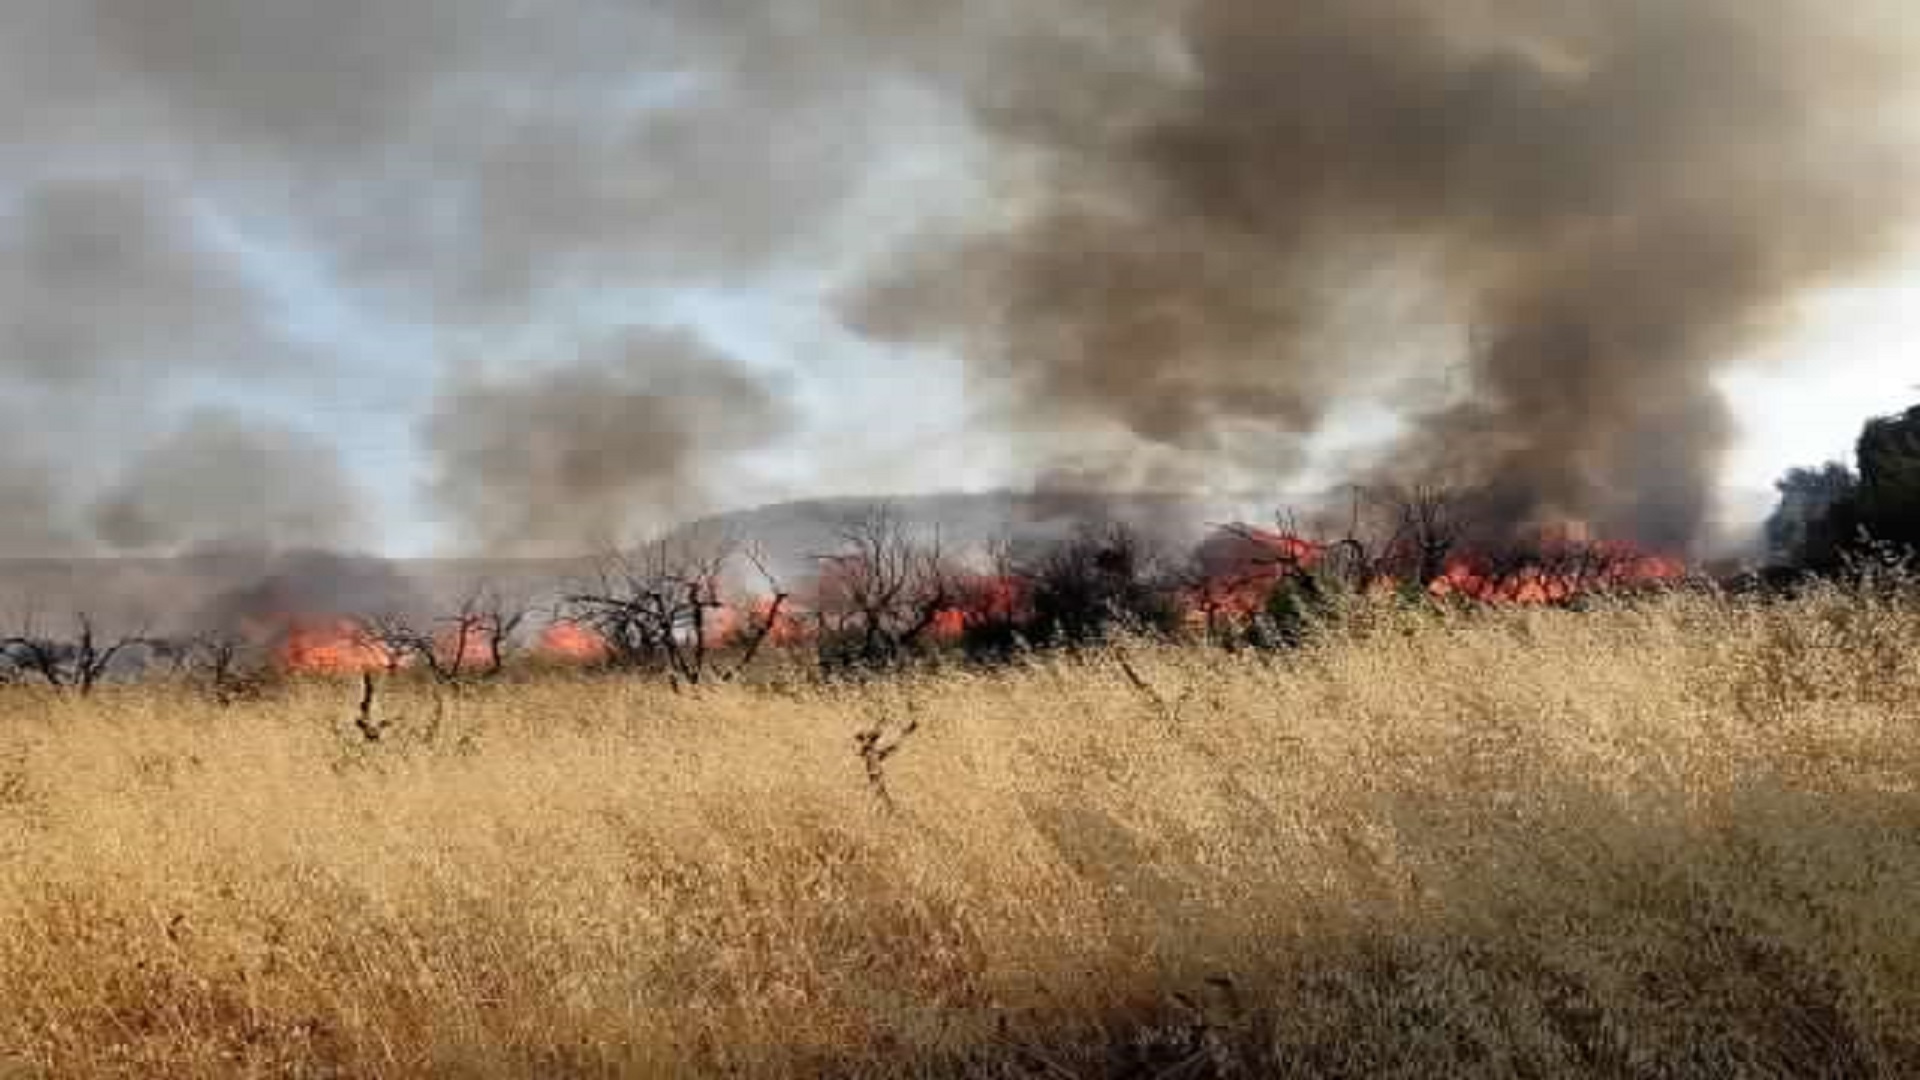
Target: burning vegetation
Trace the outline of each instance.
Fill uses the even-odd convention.
[[[805,573],[782,576],[761,551],[742,543],[683,535],[604,559],[594,575],[552,588],[543,606],[479,588],[437,615],[415,594],[404,607],[362,591],[365,613],[251,612],[229,633],[225,650],[181,650],[181,655],[235,667],[249,654],[267,671],[306,677],[411,674],[454,685],[500,677],[517,665],[650,672],[685,684],[737,679],[762,658],[811,657],[823,671],[890,670],[949,655],[981,662],[1004,661],[1026,651],[1094,645],[1120,634],[1253,645],[1291,642],[1304,612],[1330,613],[1343,597],[1441,607],[1465,605],[1573,605],[1600,596],[1672,586],[1692,576],[1687,562],[1567,527],[1499,545],[1476,542],[1469,513],[1445,492],[1415,489],[1358,499],[1337,533],[1328,524],[1216,525],[1190,552],[1165,551],[1125,524],[1087,522],[1062,539],[997,542],[979,550],[955,550],[884,503],[850,515],[835,529],[833,547],[807,557]],[[283,583],[247,589],[248,605],[290,603],[303,594]]]
[[[288,672],[317,675],[341,675],[394,669],[404,660],[398,652],[375,639],[371,631],[359,621],[345,618],[317,621],[296,620],[282,635],[274,651],[275,663]]]
[[[461,331],[562,324],[585,309],[577,287],[693,289],[760,281],[798,252],[861,251],[821,273],[819,315],[854,345],[883,346],[902,363],[950,347],[970,403],[958,434],[1005,451],[1006,484],[1069,476],[1091,491],[1289,486],[1317,469],[1307,449],[1350,406],[1378,406],[1404,423],[1377,455],[1333,464],[1334,479],[1393,494],[1348,521],[1226,526],[1198,552],[1160,550],[1102,526],[1045,550],[961,551],[879,516],[853,523],[801,573],[770,574],[744,551],[642,546],[530,609],[458,612],[340,565],[317,595],[282,573],[193,623],[294,674],[420,671],[454,684],[501,675],[518,659],[657,671],[698,683],[769,652],[813,652],[829,667],[892,668],[945,650],[998,657],[1129,632],[1253,641],[1340,596],[1400,595],[1424,603],[1562,604],[1681,579],[1701,543],[1734,429],[1720,378],[1811,294],[1869,271],[1893,254],[1914,209],[1916,146],[1897,106],[1914,88],[1915,19],[1897,0],[1580,0],[1557,3],[1340,0],[965,5],[839,0],[768,18],[764,5],[561,1],[540,21],[481,4],[448,36],[434,14],[356,3],[286,17],[279,0],[168,13],[117,0],[28,20],[69,47],[72,79],[45,79],[47,116],[124,116],[171,160],[217,161],[202,191],[149,182],[173,169],[50,170],[27,181],[0,233],[0,323],[29,346],[0,357],[12,444],[0,477],[0,549],[68,547],[107,554],[354,540],[380,524],[324,439],[215,409],[125,423],[120,393],[161,397],[157,371],[234,384],[239,399],[298,397],[324,358],[284,341],[256,274],[206,223],[254,221]],[[602,550],[755,488],[753,458],[865,425],[805,413],[809,377],[733,354],[699,327],[582,322],[553,355],[514,352],[441,365],[413,426],[431,505],[456,537],[496,553]],[[956,213],[878,229],[855,205],[899,176],[889,133],[956,131],[939,147],[966,177]],[[876,490],[895,468],[852,437],[854,451],[789,454]],[[51,126],[22,128],[22,145],[105,160]],[[636,77],[668,68],[690,76],[674,94],[635,94]],[[931,454],[901,455],[904,487],[929,487]],[[59,471],[76,430],[107,460]],[[340,360],[328,383],[379,386]],[[26,640],[9,646],[10,672],[34,667]],[[1444,475],[1472,504],[1418,487]],[[667,42],[651,57],[595,42]],[[152,342],[182,343],[157,364]]]
[[[1562,533],[1503,549],[1469,547],[1452,539],[1402,533],[1371,542],[1355,534],[1328,540],[1288,528],[1222,525],[1183,557],[1156,549],[1128,526],[1087,524],[1065,539],[954,552],[883,505],[844,522],[837,549],[811,557],[812,570],[790,584],[779,580],[761,555],[742,544],[668,540],[607,560],[593,579],[554,589],[545,607],[476,589],[444,613],[434,613],[415,589],[405,588],[405,607],[364,589],[369,581],[399,581],[357,568],[363,614],[317,601],[331,589],[262,581],[213,605],[233,618],[182,638],[139,633],[113,638],[91,618],[72,641],[57,633],[22,633],[0,643],[0,669],[9,679],[90,690],[99,682],[184,672],[202,673],[221,694],[243,674],[326,678],[408,674],[453,685],[494,679],[518,665],[649,672],[690,683],[737,678],[762,657],[813,657],[824,671],[888,670],[947,655],[997,662],[1031,650],[1092,645],[1119,634],[1256,643],[1272,639],[1275,619],[1340,596],[1393,597],[1435,605],[1566,605],[1601,595],[1675,584],[1690,576],[1684,561]],[[317,600],[305,613],[296,604],[303,595]]]
[[[0,221],[0,554],[181,557],[195,580],[116,623],[95,612],[1,628],[1,709],[0,897],[0,1074],[1077,1075],[1920,1075],[1920,939],[1913,922],[1920,623],[1912,582],[1762,605],[1683,595],[1590,619],[1582,609],[1692,585],[1735,428],[1723,378],[1813,296],[1894,256],[1917,207],[1913,0],[887,0],[496,3],[92,0],[10,5],[0,55],[0,142],[25,162]],[[767,457],[812,462],[811,484],[925,491],[977,446],[1005,483],[1105,491],[1291,490],[1330,468],[1353,502],[1167,542],[1092,509],[1071,533],[964,545],[884,504],[846,516],[827,543],[779,562],[744,539],[661,530],[761,492]],[[382,560],[289,550],[376,543],[386,522],[332,440],[300,427],[333,407],[404,420],[430,514],[487,555],[606,553],[591,573],[452,597]],[[1869,427],[1858,470],[1808,474],[1779,540],[1839,560],[1855,527],[1920,544],[1920,412]],[[716,324],[742,296],[821,334],[819,355],[740,356]],[[1357,406],[1392,415],[1397,433],[1364,459],[1315,462],[1318,440]],[[948,404],[954,440],[892,451],[879,416],[913,396]],[[836,392],[873,352],[909,369],[891,401],[844,405]],[[200,696],[153,693],[88,700],[104,686],[173,677]],[[626,325],[635,295],[690,325]],[[913,186],[942,165],[960,182],[929,197]],[[965,393],[918,394],[937,372]]]

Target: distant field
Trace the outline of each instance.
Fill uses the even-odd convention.
[[[1400,1076],[1569,1077],[1897,1077],[1920,1071],[1920,605],[1829,593],[1769,608],[1695,596],[1584,615],[1547,610],[1367,619],[1295,656],[1144,648],[988,676],[948,674],[839,690],[777,684],[676,694],[652,684],[555,676],[488,688],[437,705],[424,688],[395,689],[377,705],[390,733],[371,745],[354,728],[355,686],[312,684],[229,710],[166,687],[111,691],[85,701],[10,689],[0,709],[0,1077]]]

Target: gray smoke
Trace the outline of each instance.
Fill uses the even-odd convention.
[[[0,415],[8,451],[0,460],[0,506],[8,523],[0,532],[0,554],[147,552],[230,528],[242,530],[262,512],[286,514],[288,500],[323,493],[316,517],[350,519],[356,510],[331,448],[257,422],[242,429],[210,412],[167,419],[201,380],[292,387],[313,372],[307,356],[272,330],[265,306],[233,269],[194,233],[189,196],[165,184],[127,177],[73,177],[31,183],[0,216]],[[265,507],[247,491],[272,493],[281,506]],[[203,436],[215,443],[195,450],[183,442]],[[199,435],[174,425],[212,425]]]
[[[432,614],[432,606],[419,584],[389,561],[328,551],[293,549],[267,553],[256,549],[198,553],[186,561],[186,568],[201,573],[194,592],[198,603],[188,627],[197,631],[240,632],[259,639],[288,629],[290,621],[395,616],[421,618]]]
[[[714,507],[733,478],[730,468],[740,454],[770,445],[785,433],[790,422],[775,387],[683,331],[635,330],[570,364],[502,379],[468,378],[445,393],[425,429],[437,466],[433,493],[467,531],[466,543],[485,551],[566,555],[627,542]]]
[[[180,552],[222,546],[265,549],[316,548],[363,551],[369,522],[363,516],[362,498],[326,444],[305,433],[259,427],[225,411],[203,410],[151,448],[91,507],[90,518],[97,535],[114,550]]]
[[[810,5],[565,0],[537,7],[444,0],[78,0],[72,4],[0,0],[0,148],[24,164],[16,203],[0,183],[0,388],[22,408],[5,418],[18,451],[0,462],[1,517],[39,524],[0,531],[11,552],[116,552],[131,542],[253,537],[255,520],[212,521],[230,476],[176,471],[154,493],[131,489],[134,457],[178,427],[204,387],[295,400],[286,414],[300,428],[302,396],[324,401],[342,386],[414,386],[403,410],[429,414],[430,496],[456,525],[453,543],[484,536],[511,548],[599,542],[602,536],[562,532],[706,502],[699,489],[747,439],[698,437],[702,455],[652,455],[658,444],[590,411],[570,424],[556,410],[578,399],[579,370],[553,361],[594,348],[607,331],[571,314],[614,290],[750,285],[846,256],[834,215],[863,189],[888,131],[913,108],[884,70],[907,59],[869,60],[868,45],[916,26],[931,45],[954,16],[904,18],[873,0]],[[437,356],[404,373],[353,366],[275,334],[289,313],[257,288],[236,250],[208,246],[209,222],[248,243],[294,245],[339,290],[334,302],[423,327],[454,357],[483,352],[509,333],[530,330],[546,352],[503,381]],[[520,460],[492,417],[604,434],[598,456],[637,475],[540,488],[544,499],[578,494],[586,503],[517,511],[533,534],[508,534],[502,509],[547,476],[547,463]],[[661,382],[677,401],[715,392],[677,417],[716,417],[777,390],[742,393],[746,370],[707,350],[694,362],[669,347],[660,376],[628,371],[614,391],[636,399],[640,382]],[[309,461],[326,478],[325,454],[299,435],[260,461]],[[172,500],[190,503],[188,529],[163,520]],[[748,403],[747,424],[774,431],[765,406]],[[615,496],[646,496],[652,507],[608,507]],[[250,422],[257,445],[274,425]],[[711,356],[715,371],[688,376]]]
[[[510,325],[540,298],[584,281],[691,284],[761,271],[856,184],[871,155],[863,124],[884,99],[821,19],[779,4],[565,0],[537,6],[452,0],[337,0],[91,0],[88,34],[107,70],[160,102],[156,110],[178,138],[214,150],[231,198],[289,215],[354,278],[463,322]]]
[[[1696,537],[1731,423],[1713,378],[1805,291],[1868,265],[1904,222],[1913,160],[1894,125],[1917,21],[1895,0],[992,0],[961,5],[927,0],[560,0],[540,5],[464,0],[0,0],[0,480],[0,553],[170,551],[308,540],[353,546],[380,523],[312,409],[350,388],[421,422],[426,498],[461,548],[579,550],[740,496],[742,469],[799,430],[788,386],[696,339],[647,331],[609,342],[609,322],[673,322],[674,314],[633,310],[659,289],[823,291],[859,277],[849,322],[878,341],[961,345],[983,408],[1036,475],[1182,490],[1230,468],[1289,485],[1310,440],[1352,398],[1385,394],[1414,424],[1393,455],[1360,474],[1443,467],[1491,490],[1505,521],[1569,514],[1655,543]],[[1457,400],[1441,408],[1401,383],[1435,373],[1375,345],[1430,333],[1402,322],[1399,288],[1433,294],[1448,321],[1477,328]],[[431,340],[430,349],[369,358],[330,355],[294,324],[334,309]],[[981,176],[977,203],[945,206],[889,169],[936,155]],[[889,230],[918,217],[934,231],[895,251]],[[834,417],[853,439],[866,418]]]
[[[426,327],[454,357],[539,322],[566,324],[587,290],[749,284],[775,273],[797,249],[830,255],[822,225],[861,182],[893,98],[858,58],[859,34],[828,30],[845,12],[798,12],[783,5],[567,0],[545,5],[299,0],[0,0],[0,150],[13,173],[0,183],[0,432],[0,554],[166,550],[211,540],[244,545],[325,519],[361,524],[371,512],[338,478],[337,452],[304,435],[306,400],[325,406],[345,388],[415,416],[525,388],[524,410],[547,419],[573,388],[565,368],[550,387],[528,375],[478,386],[468,374],[438,375],[439,358],[354,362],[318,353],[283,331],[306,299],[277,297],[258,286],[263,260],[244,246],[292,245],[338,290],[328,302]],[[517,496],[599,498],[600,486],[532,492],[506,473],[501,492],[479,492],[491,473],[433,485],[466,542],[476,535],[584,544],[595,537],[557,535],[564,520],[594,528],[610,519],[602,505],[522,509],[540,537],[505,537],[498,508]],[[178,435],[206,397],[280,400],[285,421],[248,416],[249,453],[214,469],[204,447],[237,434]],[[437,476],[456,475],[484,441],[435,422],[430,446],[462,457],[433,462]],[[673,507],[699,502],[654,461],[627,487]],[[311,507],[271,507],[269,521],[233,513],[247,491],[313,492]],[[605,331],[550,332],[549,361]],[[628,459],[642,439],[608,430],[607,460]],[[169,463],[138,464],[154,445],[199,438],[203,450],[169,444]],[[738,400],[738,373],[711,382],[728,403]],[[718,456],[739,440],[718,439],[703,450]],[[687,383],[671,361],[662,379]],[[350,539],[332,527],[312,539]]]
[[[1379,385],[1386,361],[1325,333],[1369,265],[1399,267],[1476,334],[1460,404],[1423,414],[1379,469],[1397,477],[1437,468],[1491,494],[1497,517],[1511,526],[1568,515],[1621,535],[1680,548],[1700,536],[1732,425],[1714,380],[1806,290],[1865,267],[1892,244],[1910,209],[1914,158],[1898,113],[1915,53],[1915,20],[1897,4],[1757,0],[1192,0],[1139,35],[1058,50],[978,102],[982,121],[1038,164],[1027,202],[1010,224],[931,241],[881,273],[853,306],[857,324],[891,338],[958,342],[991,385],[1011,385],[1009,427],[1130,434],[1110,468],[1125,473],[1134,455],[1171,455],[1209,469],[1273,466],[1275,436],[1298,449],[1357,388]]]
[[[120,391],[130,396],[169,372],[155,355],[164,351],[184,363],[242,374],[268,358],[227,349],[239,335],[265,336],[258,325],[237,325],[255,305],[243,284],[194,238],[182,193],[131,182],[84,178],[29,187],[10,216],[0,274],[8,376],[22,392],[53,396]]]

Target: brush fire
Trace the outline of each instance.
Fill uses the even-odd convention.
[[[295,620],[284,633],[276,650],[276,664],[286,671],[312,675],[356,675],[363,672],[387,670],[396,667],[401,659],[391,648],[375,640],[363,623],[347,618],[323,620]]]
[[[1351,541],[1326,542],[1271,529],[1233,526],[1219,528],[1193,552],[1192,570],[1168,587],[1183,622],[1194,631],[1249,623],[1267,611],[1276,592],[1342,571],[1352,586],[1374,595],[1422,593],[1435,601],[1500,606],[1560,606],[1592,596],[1673,585],[1687,578],[1691,569],[1679,558],[1647,553],[1627,543],[1585,540],[1584,530],[1571,526],[1543,534],[1518,554],[1465,551],[1448,553],[1441,570],[1425,582],[1406,581],[1383,569],[1367,569],[1353,579]],[[813,648],[850,625],[846,586],[835,579],[849,572],[843,561],[801,590],[797,598],[750,594],[724,600],[716,586],[697,623],[701,648],[715,651],[750,647],[789,650]],[[405,647],[370,623],[346,617],[286,620],[272,652],[279,670],[324,678],[415,669],[430,662],[422,649]],[[1033,618],[1035,582],[1022,573],[947,572],[937,593],[926,598],[911,635],[916,643],[943,648],[959,647],[980,630],[1023,627]],[[582,619],[560,617],[532,632],[524,654],[540,662],[564,666],[593,667],[612,663],[618,652],[604,631]],[[501,662],[494,650],[504,646],[484,621],[467,621],[432,637],[432,662],[444,670],[477,669]],[[1379,566],[1416,564],[1414,554],[1388,551]],[[678,631],[689,643],[695,627],[691,620]]]

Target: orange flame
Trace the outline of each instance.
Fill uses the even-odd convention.
[[[756,628],[769,625],[765,644],[775,648],[791,648],[804,645],[812,639],[813,635],[801,617],[789,606],[782,604],[776,615],[775,608],[776,600],[772,597],[762,597],[754,603],[752,627]]]
[[[1616,542],[1598,542],[1577,547],[1560,544],[1545,548],[1546,565],[1527,566],[1503,575],[1493,572],[1474,556],[1456,557],[1429,590],[1435,596],[1455,596],[1480,602],[1536,606],[1566,602],[1587,594],[1671,584],[1685,579],[1689,570],[1681,559],[1643,553],[1629,545]],[[1558,572],[1550,568],[1562,556],[1576,564],[1574,569]]]
[[[493,640],[494,626],[490,619],[473,619],[447,628],[437,635],[434,644],[435,658],[443,667],[467,670],[488,668],[497,665],[498,659]]]
[[[1427,590],[1431,595],[1493,605],[1541,606],[1564,603],[1590,593],[1668,584],[1685,579],[1690,570],[1681,559],[1641,552],[1625,544],[1588,541],[1571,527],[1564,533],[1547,533],[1539,542],[1539,562],[1499,570],[1493,560],[1471,552],[1456,555]],[[1201,574],[1180,596],[1189,623],[1197,628],[1217,617],[1244,621],[1262,612],[1274,590],[1287,577],[1320,564],[1328,547],[1287,533],[1245,528],[1220,531],[1197,550]],[[338,676],[406,667],[412,657],[397,654],[351,618],[287,620],[275,653],[279,666],[288,672]],[[958,644],[975,628],[1020,622],[1030,614],[1029,584],[1018,577],[980,574],[961,581],[952,605],[936,614],[927,635],[941,644]],[[741,644],[767,626],[764,645],[773,648],[805,648],[818,636],[805,607],[776,606],[773,597],[763,597],[710,611],[705,624],[709,644],[719,647]],[[533,654],[562,663],[587,665],[606,662],[614,652],[608,640],[588,625],[560,620],[543,629]],[[471,622],[444,630],[434,642],[440,663],[468,668],[492,665],[490,623]],[[829,573],[817,585],[818,603],[832,603],[836,583]],[[1389,580],[1373,582],[1377,591],[1391,593],[1403,583]]]
[[[284,634],[276,653],[277,662],[282,669],[293,673],[331,676],[360,674],[364,672],[386,670],[396,665],[394,654],[369,636],[360,624],[349,618],[314,622],[295,622]]]
[[[1293,535],[1248,527],[1220,530],[1196,551],[1203,578],[1187,590],[1183,599],[1190,625],[1204,625],[1210,617],[1246,618],[1260,612],[1281,580],[1317,565],[1325,554],[1325,546]]]
[[[1472,552],[1454,557],[1441,577],[1427,587],[1435,597],[1454,597],[1487,604],[1537,606],[1565,603],[1586,594],[1672,583],[1686,578],[1687,564],[1676,558],[1646,554],[1624,543],[1587,541],[1587,530],[1577,523],[1543,531],[1538,539],[1541,561],[1502,572],[1493,571],[1487,560]],[[1185,592],[1189,621],[1198,626],[1213,616],[1244,618],[1259,612],[1276,586],[1288,575],[1314,567],[1325,556],[1325,546],[1286,534],[1247,528],[1220,531],[1198,550],[1203,579]],[[1389,579],[1372,582],[1372,592],[1389,595],[1402,584]]]
[[[591,664],[605,661],[611,652],[608,642],[596,631],[572,621],[560,621],[549,625],[542,633],[537,652],[548,659],[566,663]]]

